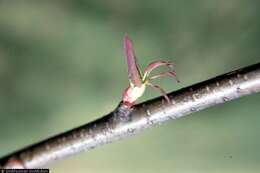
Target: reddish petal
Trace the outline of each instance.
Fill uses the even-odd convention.
[[[131,40],[128,36],[129,35],[125,35],[124,40],[124,45],[126,61],[128,66],[128,77],[131,83],[135,85],[136,86],[140,87],[142,85],[142,81],[140,72],[138,66],[135,54],[132,41]]]

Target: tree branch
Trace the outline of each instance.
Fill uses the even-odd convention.
[[[43,141],[6,156],[0,159],[0,164],[7,168],[18,167],[22,165],[25,168],[38,168],[57,160],[60,160],[80,152],[89,150],[105,144],[113,142],[122,138],[125,138],[138,133],[146,128],[157,125],[167,120],[179,118],[212,106],[222,103],[247,95],[258,92],[260,91],[260,63],[254,65],[225,74],[197,84],[173,92],[168,94],[172,104],[167,103],[163,97],[159,97],[134,106],[134,107],[130,109],[120,104],[114,111],[103,117],[87,124]]]

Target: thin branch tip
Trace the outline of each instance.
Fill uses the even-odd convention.
[[[139,133],[145,129],[162,123],[168,120],[179,118],[215,105],[229,101],[258,92],[260,92],[260,63],[225,74],[221,75],[185,88],[167,94],[172,104],[168,104],[162,96],[130,107],[121,102],[114,111],[96,120],[66,132],[47,139],[35,144],[0,158],[0,165],[5,167],[8,160],[13,160],[10,158],[19,158],[19,162],[26,168],[40,168],[55,161],[64,159],[75,154],[95,148]],[[20,167],[16,165],[9,162],[8,166],[13,168]],[[15,160],[13,163],[17,163]]]

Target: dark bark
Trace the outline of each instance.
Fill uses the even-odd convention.
[[[6,167],[17,167],[19,164],[26,168],[38,168],[55,161],[60,160],[80,152],[92,149],[105,144],[136,134],[146,128],[157,125],[167,120],[179,118],[209,107],[222,103],[247,95],[255,93],[260,91],[260,63],[231,72],[191,86],[169,93],[168,95],[171,101],[170,105],[163,97],[159,97],[134,106],[131,110],[120,103],[114,111],[103,117],[80,127],[71,130],[20,150],[4,157],[0,159],[0,164]]]

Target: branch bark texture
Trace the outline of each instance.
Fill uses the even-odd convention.
[[[208,80],[170,93],[168,95],[171,101],[170,105],[162,96],[139,104],[130,109],[124,106],[120,103],[118,107],[112,112],[101,118],[80,127],[76,128],[43,141],[25,148],[1,158],[0,159],[0,164],[7,168],[18,167],[13,163],[17,163],[21,165],[25,168],[39,168],[44,166],[57,160],[60,160],[72,155],[95,148],[99,146],[119,140],[136,134],[147,128],[160,124],[165,121],[182,117],[209,107],[235,99],[247,95],[255,93],[260,91],[260,63],[237,70]]]

